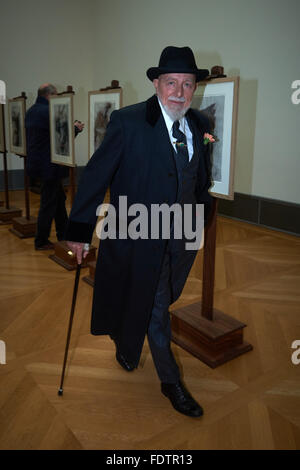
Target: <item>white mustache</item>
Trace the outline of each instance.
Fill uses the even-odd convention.
[[[174,96],[170,96],[169,98],[168,96],[168,100],[174,101],[177,102],[183,103],[185,102],[185,98],[183,97],[179,98]]]

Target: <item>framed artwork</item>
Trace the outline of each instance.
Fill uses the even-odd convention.
[[[121,87],[116,89],[112,89],[101,91],[93,91],[89,92],[89,108],[88,112],[89,116],[89,159],[101,144],[103,140],[110,117],[112,112],[121,108],[122,106],[122,91]]]
[[[212,161],[212,176],[213,184],[210,190],[211,194],[216,197],[233,200],[234,198],[234,168],[236,137],[238,102],[239,77],[234,77],[230,78],[219,78],[204,82],[200,82],[194,96],[193,103],[193,107],[201,111],[206,114],[210,121],[212,134],[216,137],[216,141],[211,144],[212,151],[211,155]]]
[[[6,149],[5,148],[5,137],[4,118],[4,105],[2,104],[0,104],[0,153],[4,153]]]
[[[8,110],[9,132],[9,146],[10,152],[22,156],[26,156],[26,145],[25,122],[25,112],[26,108],[25,103],[25,98],[21,97],[16,98],[8,100]]]
[[[6,104],[6,85],[4,81],[2,80],[0,80],[0,104]]]
[[[49,103],[50,133],[51,155],[51,162],[57,164],[73,167],[75,166],[74,139],[75,138],[73,114],[73,94],[65,94],[61,95],[54,95],[49,97]]]

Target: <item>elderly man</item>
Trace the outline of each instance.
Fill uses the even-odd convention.
[[[50,134],[49,111],[49,96],[57,94],[56,87],[48,82],[39,87],[38,92],[38,96],[34,105],[27,111],[25,119],[27,150],[26,170],[28,175],[34,178],[39,178],[42,184],[41,187],[40,206],[37,223],[37,230],[35,238],[35,250],[42,250],[52,249],[53,245],[49,240],[50,232],[53,219],[55,220],[57,240],[64,240],[68,219],[65,204],[66,198],[62,183],[63,179],[68,176],[68,168],[63,166],[51,163],[50,152]],[[83,130],[84,124],[75,120],[75,136]]]
[[[198,111],[189,109],[198,82],[208,76],[208,71],[197,68],[192,50],[187,47],[180,48],[169,46],[162,52],[158,67],[149,68],[146,75],[153,82],[156,92],[148,101],[124,108],[112,113],[104,140],[89,162],[82,177],[71,213],[66,237],[80,264],[83,254],[84,243],[90,243],[97,219],[96,210],[103,200],[106,190],[110,187],[110,204],[116,208],[119,196],[127,196],[128,207],[139,202],[150,211],[154,205],[179,203],[182,208],[189,203],[194,209],[197,204],[205,204],[205,218],[209,213],[211,197],[208,192],[210,185],[210,160],[208,146],[205,146],[204,134],[209,131],[208,120]],[[124,221],[120,217],[117,237],[101,238],[95,278],[91,331],[94,335],[107,334],[114,340],[116,347],[116,359],[126,371],[133,371],[138,365],[146,333],[155,366],[161,383],[161,392],[169,398],[175,410],[192,417],[200,417],[204,411],[186,389],[180,377],[179,369],[170,347],[171,335],[169,306],[180,296],[198,249],[187,250],[184,236],[180,240],[174,236],[174,218],[170,220],[170,238],[159,237],[124,237]],[[128,216],[126,227],[132,222],[132,217]],[[196,216],[194,211],[193,224]]]

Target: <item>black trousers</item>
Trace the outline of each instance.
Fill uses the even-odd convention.
[[[35,238],[35,246],[39,247],[47,244],[51,230],[52,221],[55,220],[56,232],[57,238],[59,241],[65,239],[65,235],[68,219],[68,217],[65,205],[66,196],[61,179],[53,179],[49,180],[43,180],[42,182],[40,200],[40,206],[37,223],[37,230]]]
[[[176,383],[180,378],[180,372],[177,364],[171,349],[171,326],[169,308],[170,304],[180,296],[195,258],[197,251],[178,249],[178,245],[175,240],[170,240],[165,254],[159,280],[147,333],[148,341],[155,367],[161,382],[168,383]]]

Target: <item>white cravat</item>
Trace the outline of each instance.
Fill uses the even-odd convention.
[[[184,133],[186,137],[189,157],[189,161],[191,161],[193,154],[194,150],[193,149],[193,136],[188,124],[187,120],[184,116],[183,118],[179,120],[180,125],[179,129]],[[176,145],[174,144],[174,140],[175,140],[172,134],[172,127],[174,122],[166,112],[159,99],[158,97],[158,101],[160,105],[165,122],[169,135],[170,141],[175,151],[177,152]]]

